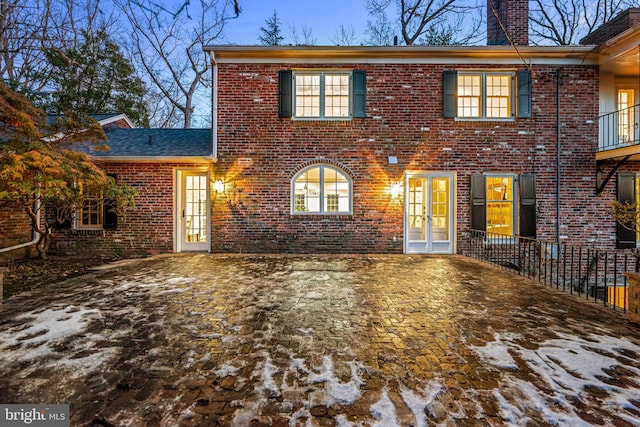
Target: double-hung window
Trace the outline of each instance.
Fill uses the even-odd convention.
[[[529,70],[514,72],[445,71],[443,75],[443,117],[453,117],[466,120],[508,120],[516,117],[531,117],[531,79]]]
[[[361,70],[281,70],[279,74],[279,117],[292,117],[297,119],[346,120],[356,117],[366,117],[365,109],[366,105],[366,73]]]
[[[97,191],[90,189],[84,187],[82,182],[78,182],[77,185],[80,192],[85,195],[82,205],[75,210],[73,221],[69,224],[64,226],[72,226],[76,229],[113,229],[117,228],[118,216],[117,211],[113,200],[105,199],[104,195],[101,191]],[[116,181],[116,176],[112,174],[107,175]]]
[[[91,193],[85,200],[82,207],[78,209],[76,228],[86,229],[87,228],[103,228],[103,221],[104,207],[102,194],[96,193]]]
[[[295,95],[294,99],[295,107],[295,117],[300,118],[350,118],[350,84],[351,78],[350,73],[339,73],[317,72],[309,73],[294,73],[294,84]]]
[[[332,166],[326,165],[315,165],[304,169],[295,176],[292,182],[292,213],[297,214],[349,214],[351,210],[351,180],[344,172]]]

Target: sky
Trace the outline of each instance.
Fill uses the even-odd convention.
[[[336,35],[336,30],[341,24],[347,27],[352,26],[355,31],[356,45],[366,39],[366,33],[367,14],[364,4],[364,0],[303,0],[299,1],[285,0],[239,0],[241,11],[240,16],[227,22],[225,29],[226,43],[246,45],[259,44],[260,27],[266,27],[266,20],[272,16],[275,10],[282,25],[282,32],[285,39],[282,44],[293,43],[289,27],[294,23],[300,35],[303,25],[311,29],[317,45],[335,45],[331,40]]]

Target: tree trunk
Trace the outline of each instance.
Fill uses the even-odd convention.
[[[46,228],[42,228],[38,223],[38,216],[41,212],[34,212],[33,206],[29,205],[25,207],[25,212],[29,217],[31,221],[31,226],[33,231],[39,235],[39,239],[35,246],[38,253],[38,258],[42,259],[46,259],[46,252],[48,248],[48,234]]]

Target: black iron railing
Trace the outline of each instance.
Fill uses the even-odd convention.
[[[470,230],[462,241],[462,251],[465,255],[501,266],[543,283],[603,304],[615,310],[628,311],[628,283],[624,273],[638,270],[638,259],[632,253],[563,244],[528,238],[503,235],[482,231]]]
[[[640,105],[636,105],[603,115],[598,118],[599,122],[599,143],[596,151],[602,151],[640,144]]]

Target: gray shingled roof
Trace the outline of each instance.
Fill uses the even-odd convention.
[[[109,151],[99,151],[91,150],[91,155],[98,157],[135,157],[142,156],[146,157],[207,156],[211,156],[212,152],[211,129],[169,129],[163,128],[149,129],[141,128],[125,129],[118,128],[105,130]]]

